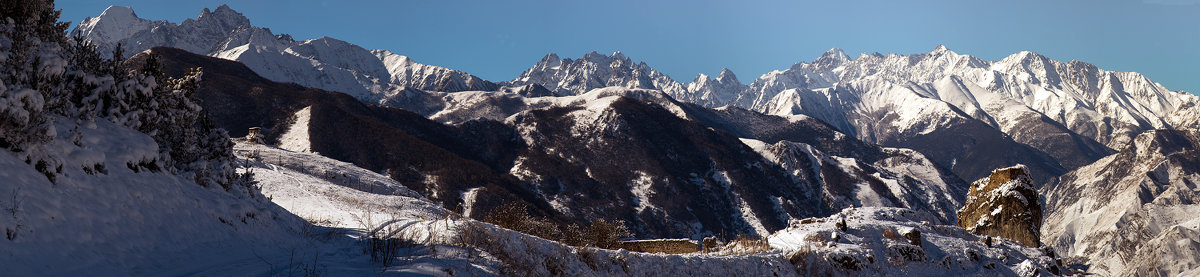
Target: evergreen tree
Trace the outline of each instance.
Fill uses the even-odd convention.
[[[159,146],[160,153],[154,167],[168,169],[174,173],[192,177],[195,182],[204,186],[219,185],[228,190],[236,188],[253,196],[249,175],[237,175],[234,166],[233,145],[225,131],[216,127],[202,110],[195,95],[200,83],[201,70],[196,67],[180,78],[168,78],[163,72],[157,56],[149,55],[143,67],[136,70],[128,70],[123,64],[124,53],[119,44],[109,59],[105,59],[93,44],[80,37],[68,38],[64,35],[70,23],[58,22],[59,12],[50,0],[0,0],[0,147],[20,154],[53,182],[62,167],[61,160],[37,149],[58,136],[53,123],[56,118],[75,120],[74,128],[68,132],[76,145],[81,145],[79,126],[93,120],[105,119],[150,135]]]
[[[31,145],[53,139],[56,135],[50,116],[43,111],[47,101],[55,101],[64,94],[61,78],[67,63],[61,55],[62,45],[66,40],[64,36],[68,23],[57,22],[60,11],[55,10],[52,2],[37,0],[2,0],[0,4],[0,147],[19,152]]]

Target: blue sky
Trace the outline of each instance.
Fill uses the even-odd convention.
[[[413,58],[418,62],[448,67],[498,81],[512,79],[551,51],[563,57],[577,57],[594,50],[606,54],[618,50],[636,60],[640,60],[684,83],[699,73],[716,74],[723,66],[731,69],[746,83],[768,71],[787,68],[793,63],[813,60],[832,47],[842,48],[852,56],[865,52],[910,54],[929,51],[941,43],[956,52],[994,61],[1023,50],[1035,51],[1054,59],[1087,61],[1107,70],[1140,72],[1172,89],[1200,93],[1200,0],[1055,1],[775,1],[627,1],[527,0],[505,1],[326,1],[320,0],[168,1],[154,0],[114,1],[75,0],[55,2],[64,11],[62,18],[76,23],[86,17],[97,15],[109,5],[132,6],[140,17],[177,22],[197,16],[202,8],[226,4],[250,18],[252,24],[303,39],[330,36],[371,49],[387,49]]]

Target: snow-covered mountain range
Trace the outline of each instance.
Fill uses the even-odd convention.
[[[908,55],[868,53],[852,59],[839,49],[832,49],[811,63],[798,63],[787,69],[766,73],[748,85],[738,82],[731,71],[724,70],[716,80],[703,75],[685,85],[660,77],[638,79],[637,76],[663,76],[646,66],[631,67],[632,61],[618,53],[608,57],[592,53],[577,61],[550,55],[511,83],[535,82],[563,93],[583,93],[587,89],[578,80],[605,80],[591,83],[663,90],[675,98],[712,107],[728,104],[766,113],[781,115],[803,114],[818,118],[864,140],[892,146],[913,148],[924,152],[944,150],[943,145],[927,145],[929,140],[952,142],[936,134],[951,129],[972,129],[975,136],[997,141],[1013,141],[1016,148],[1027,148],[1021,156],[1031,160],[1013,160],[1031,166],[1039,182],[1095,160],[1126,144],[1132,136],[1150,129],[1196,128],[1200,122],[1196,96],[1181,91],[1171,91],[1138,73],[1105,71],[1080,61],[1058,62],[1032,52],[1021,52],[998,61],[986,61],[939,46],[931,52]],[[961,169],[958,163],[963,151],[943,156],[926,152],[965,177],[981,177],[994,166]],[[957,148],[976,148],[970,144],[961,144]]]
[[[1011,134],[1019,124],[1013,120],[1041,114],[1059,127],[1113,148],[1120,148],[1142,130],[1200,126],[1196,95],[1172,91],[1138,73],[1106,71],[1081,61],[1059,62],[1026,50],[997,61],[987,61],[939,46],[931,52],[908,55],[890,54],[863,54],[853,59],[836,47],[815,60],[765,74],[745,85],[727,68],[715,79],[703,74],[686,84],[678,82],[642,62],[636,62],[618,51],[608,56],[592,52],[578,59],[563,58],[551,53],[513,80],[501,83],[516,86],[538,83],[559,95],[578,95],[597,88],[612,86],[661,90],[677,99],[713,107],[729,104],[774,114],[787,113],[809,113],[867,141],[878,141],[881,136],[867,127],[879,122],[868,122],[857,115],[872,114],[885,106],[892,110],[918,111],[930,100],[945,103],[964,115]],[[120,42],[130,55],[158,45],[179,48],[198,53],[240,61],[269,79],[346,93],[374,103],[407,88],[448,92],[469,90],[494,91],[500,86],[463,72],[417,63],[408,58],[385,50],[367,50],[346,42],[326,37],[296,42],[287,34],[273,35],[269,29],[251,26],[247,18],[224,5],[178,24],[138,18],[130,7],[112,6],[99,16],[83,20],[73,32],[97,43],[102,51],[110,51]],[[896,122],[894,129],[917,129],[918,120]],[[821,108],[817,97],[844,102]]]
[[[251,126],[263,126],[266,141],[291,151],[314,153],[380,173],[449,210],[461,208],[463,215],[479,218],[502,203],[519,202],[557,223],[586,223],[599,219],[623,219],[637,237],[692,237],[745,234],[770,238],[775,249],[850,245],[817,250],[825,263],[851,252],[857,261],[888,250],[902,259],[915,250],[902,240],[878,242],[878,233],[900,228],[936,234],[936,244],[959,253],[920,252],[922,257],[958,261],[983,257],[1008,265],[1006,274],[1052,268],[1054,248],[1079,270],[1109,275],[1196,274],[1200,226],[1186,215],[1196,214],[1197,158],[1200,98],[1181,91],[1172,91],[1138,73],[1106,71],[1081,61],[1059,62],[1033,52],[1021,52],[993,62],[938,47],[929,52],[908,55],[872,53],[851,57],[839,49],[744,83],[728,68],[714,77],[703,74],[684,84],[619,52],[608,55],[592,52],[575,59],[549,54],[512,81],[490,82],[460,71],[423,64],[385,50],[369,50],[330,37],[300,41],[250,25],[248,19],[224,5],[178,24],[140,19],[128,8],[113,6],[99,16],[85,20],[74,30],[110,52],[120,42],[131,55],[148,51],[162,56],[165,70],[174,75],[194,66],[204,66],[206,78],[198,94],[216,124],[238,135]],[[1019,163],[1045,201],[1040,254],[1025,248],[979,250],[981,238],[941,224],[953,224],[968,188],[964,182]],[[840,218],[871,219],[849,231],[833,222]],[[1031,262],[1019,266],[1008,260],[1012,255]],[[805,218],[817,218],[817,225],[794,224]],[[977,259],[962,267],[979,271]],[[922,265],[926,273],[943,267]]]
[[[930,52],[907,55],[873,53],[851,58],[839,49],[832,49],[814,61],[797,63],[790,68],[764,74],[747,85],[740,83],[730,70],[723,70],[716,80],[702,74],[688,84],[677,83],[642,63],[636,63],[618,52],[610,56],[590,53],[578,60],[562,59],[552,53],[511,82],[515,84],[537,83],[562,93],[578,94],[603,86],[659,89],[678,99],[715,107],[728,104],[769,113],[809,113],[828,116],[822,119],[833,124],[850,123],[839,127],[848,132],[857,131],[869,123],[837,118],[835,114],[868,114],[888,104],[895,105],[891,110],[919,110],[928,103],[914,103],[913,98],[922,98],[946,103],[965,115],[1007,132],[1012,132],[1015,117],[1027,117],[1026,113],[1040,114],[1074,132],[1097,141],[1111,148],[1119,148],[1140,131],[1159,128],[1197,127],[1196,96],[1178,91],[1171,91],[1138,73],[1106,71],[1081,61],[1059,62],[1033,52],[1021,52],[997,61],[987,61],[939,46]],[[817,103],[796,103],[797,95],[816,93],[827,101],[854,101],[833,106],[841,111],[818,110]],[[910,125],[895,125],[898,130],[914,127]],[[861,134],[863,138],[872,139],[873,134]]]
[[[195,53],[239,61],[245,64],[266,78],[281,82],[292,82],[306,86],[348,93],[366,102],[377,101],[394,92],[409,88],[439,91],[488,90],[498,89],[497,85],[464,72],[418,63],[407,57],[384,50],[369,50],[347,42],[327,37],[298,41],[286,34],[275,35],[267,28],[254,27],[246,17],[223,4],[214,10],[204,9],[198,17],[178,23],[140,19],[129,7],[111,6],[98,16],[85,19],[72,31],[72,35],[84,36],[99,46],[101,53],[109,53],[121,43],[127,57],[157,46],[180,48]]]
[[[512,81],[493,83],[460,71],[415,63],[410,58],[382,50],[368,50],[330,37],[295,42],[289,35],[273,35],[269,29],[251,26],[248,19],[224,5],[178,24],[138,18],[130,8],[113,6],[97,17],[85,19],[73,33],[93,40],[103,52],[122,42],[130,54],[157,46],[169,46],[207,55],[240,61],[268,79],[347,93],[366,102],[390,105],[411,101],[412,89],[447,92],[500,90],[502,86],[520,87],[537,83],[557,95],[579,95],[595,89],[612,86],[659,90],[676,99],[711,107],[730,105],[776,115],[804,114],[820,119],[857,138],[887,146],[913,148],[922,152],[935,151],[929,140],[945,141],[946,129],[973,130],[973,140],[1007,141],[1023,155],[1004,162],[1029,164],[1038,183],[1105,156],[1128,142],[1131,137],[1145,130],[1200,127],[1197,96],[1170,90],[1137,73],[1107,71],[1080,61],[1058,62],[1032,52],[1017,53],[998,61],[987,61],[939,46],[931,52],[908,55],[873,53],[852,58],[835,47],[812,62],[801,62],[783,70],[772,71],[744,84],[727,68],[714,78],[702,73],[689,83],[682,83],[618,52],[607,55],[591,52],[578,59],[562,58],[552,52]],[[959,165],[963,151],[925,153],[963,177],[978,178],[1005,164]],[[967,141],[949,148],[977,148]]]

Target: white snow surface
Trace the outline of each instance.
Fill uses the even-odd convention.
[[[281,257],[278,248],[309,248],[299,232],[306,223],[262,199],[240,199],[218,187],[201,187],[187,178],[162,171],[154,172],[143,168],[135,172],[126,164],[154,160],[158,154],[157,146],[150,137],[130,129],[101,120],[81,127],[82,139],[79,147],[67,140],[58,139],[44,145],[41,150],[63,158],[64,167],[53,183],[14,153],[0,150],[0,189],[5,212],[0,221],[0,229],[11,231],[16,237],[0,241],[0,267],[10,276],[102,275],[107,276],[194,275],[217,268],[230,267],[245,269],[242,274],[266,274],[272,269],[251,254],[256,251],[266,260],[285,266],[286,257]],[[73,130],[72,120],[60,120],[58,129]]]
[[[932,224],[934,218],[929,214],[908,209],[869,207],[847,209],[829,217],[807,219],[791,223],[787,229],[777,232],[768,238],[770,245],[789,254],[793,262],[809,265],[800,267],[803,275],[864,276],[1035,276],[1031,273],[1051,276],[1049,269],[1055,261],[1036,248],[1030,248],[1006,239],[994,238],[991,246],[985,245],[984,238],[970,233],[956,226]],[[916,244],[904,235],[911,233],[916,236]],[[845,231],[836,227],[843,219],[846,225]]]
[[[279,148],[297,152],[311,152],[310,129],[311,111],[312,107],[310,106],[297,111],[292,117],[293,123],[284,134],[279,137]]]

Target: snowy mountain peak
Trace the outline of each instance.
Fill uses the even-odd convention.
[[[102,12],[100,16],[102,18],[110,18],[114,19],[118,18],[133,19],[139,19],[131,7],[125,6],[111,5]]]
[[[831,69],[835,67],[839,66],[851,60],[850,59],[841,48],[832,48],[824,53],[817,59],[813,61],[813,65],[818,66],[816,67]],[[793,68],[800,66],[804,66],[804,63],[799,63],[793,66]]]
[[[610,55],[611,58],[616,59],[623,59],[621,60],[628,59],[628,58],[621,53],[619,50],[614,52]]]
[[[935,47],[935,49],[930,53],[938,53],[947,52],[951,52],[945,45],[941,44],[940,44]]]
[[[607,58],[608,57],[604,55],[599,53],[598,52],[593,50],[583,56],[582,59],[587,60],[591,60],[603,58]]]
[[[577,59],[566,58],[559,60],[557,55],[549,54],[533,67],[527,70],[515,79],[507,83],[506,86],[521,86],[532,83],[539,84],[553,91],[558,95],[579,95],[595,89],[613,86],[628,88],[653,89],[661,90],[673,96],[683,93],[685,89],[682,84],[659,72],[642,62],[636,63],[619,51],[606,55],[592,51]]]
[[[249,19],[242,14],[225,5],[222,5],[212,11],[205,7],[195,21],[200,22],[208,22],[220,24],[220,26],[232,29],[238,27],[247,27],[251,25]]]
[[[88,34],[88,38],[97,44],[115,44],[119,39],[130,36],[137,33],[150,28],[151,22],[147,20],[139,18],[130,7],[113,5],[107,8],[100,16],[94,17],[89,17],[81,21],[75,32],[79,33]],[[106,53],[111,49],[100,49]]]
[[[561,60],[561,58],[555,53],[552,52],[547,54],[539,61],[544,62],[552,62],[550,61],[556,62]]]
[[[831,48],[831,49],[822,54],[821,58],[839,60],[850,60],[846,54],[842,49],[838,48]]]
[[[216,8],[216,12],[236,12],[226,4],[222,4]]]
[[[997,63],[1006,64],[1019,64],[1028,65],[1034,63],[1045,63],[1051,61],[1046,57],[1033,51],[1022,51],[1015,54],[1009,56],[1003,59]]]
[[[742,84],[738,79],[736,75],[731,70],[727,68],[723,68],[719,74],[716,80],[720,83],[726,84],[731,83]]]

